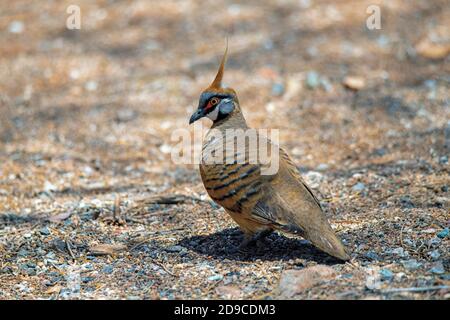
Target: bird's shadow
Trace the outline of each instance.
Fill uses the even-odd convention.
[[[316,262],[322,264],[334,264],[341,263],[341,261],[313,247],[308,241],[304,240],[288,238],[275,232],[265,238],[265,241],[249,247],[247,252],[232,252],[242,241],[243,235],[239,228],[228,228],[212,234],[206,235],[200,235],[182,239],[179,243],[179,245],[200,254],[223,260],[224,259],[239,261],[253,261],[257,260],[270,261],[278,261],[276,260],[287,261],[293,259],[302,259]]]

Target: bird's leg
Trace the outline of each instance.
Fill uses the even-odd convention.
[[[255,240],[252,233],[250,233],[244,232],[244,238],[243,240],[238,247],[238,251],[242,253],[244,253],[248,252],[248,250],[249,246],[255,243]]]
[[[258,246],[265,246],[267,243],[266,238],[274,231],[271,229],[266,229],[261,231],[255,236],[254,240],[256,241]]]

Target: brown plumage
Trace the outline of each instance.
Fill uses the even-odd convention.
[[[244,152],[237,150],[235,138],[227,129],[249,129],[242,113],[235,91],[230,88],[222,88],[222,80],[226,58],[227,49],[221,62],[217,75],[212,83],[200,96],[199,107],[190,119],[191,123],[205,116],[213,120],[213,125],[207,135],[203,144],[202,160],[200,166],[200,171],[203,183],[210,197],[225,209],[228,214],[235,220],[244,233],[245,237],[242,247],[247,245],[256,235],[263,236],[275,230],[301,236],[310,241],[315,246],[331,255],[343,260],[351,259],[343,245],[329,224],[317,198],[301,177],[295,165],[284,150],[275,145],[269,140],[256,134],[258,139],[262,139],[269,147],[273,147],[279,158],[279,168],[276,173],[268,175],[262,175],[263,165],[249,161],[251,154],[256,151],[252,145],[246,142]],[[211,154],[222,160],[215,163],[208,163]],[[221,150],[225,150],[224,154],[214,154],[212,150]],[[224,158],[230,154],[226,151],[231,152],[234,162]]]

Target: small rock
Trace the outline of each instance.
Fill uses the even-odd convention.
[[[440,256],[440,254],[439,250],[434,250],[429,253],[428,254],[431,258],[435,260],[439,258]]]
[[[364,183],[360,182],[356,183],[352,188],[352,191],[357,192],[362,192],[366,187]]]
[[[87,283],[93,281],[95,278],[91,276],[87,276],[85,277],[81,277],[81,281],[84,283]]]
[[[284,85],[281,83],[274,83],[272,86],[272,95],[277,96],[282,96],[285,90]]]
[[[376,156],[380,156],[379,157],[386,155],[388,151],[386,150],[388,149],[382,148],[378,148],[374,150],[372,154]]]
[[[98,87],[98,85],[96,81],[91,80],[89,81],[85,84],[85,89],[89,91],[96,91]]]
[[[28,251],[24,249],[20,249],[18,253],[17,254],[18,257],[25,257],[29,255],[29,252]]]
[[[434,263],[432,267],[429,271],[432,273],[437,274],[443,274],[445,273],[445,269],[442,261],[438,261]]]
[[[279,293],[281,297],[286,298],[291,298],[300,293],[314,286],[318,283],[324,281],[330,280],[334,278],[336,274],[334,270],[330,267],[323,265],[318,265],[299,270],[286,270],[282,272],[278,288]]]
[[[403,208],[414,208],[414,203],[412,201],[411,197],[409,195],[405,195],[400,197],[400,203]]]
[[[416,243],[412,240],[408,238],[405,238],[403,241],[404,243],[411,247],[415,247],[416,245]]]
[[[445,43],[434,43],[429,40],[429,39],[426,38],[421,41],[415,46],[416,51],[422,56],[429,59],[442,59],[446,57],[450,52],[450,45]]]
[[[437,232],[437,237],[442,238],[442,239],[448,236],[450,232],[449,228],[446,228],[444,229],[438,233]]]
[[[223,275],[222,275],[219,274],[215,275],[208,277],[208,280],[211,281],[219,281],[223,279]]]
[[[394,275],[392,271],[388,269],[381,269],[379,273],[380,273],[381,279],[385,281],[391,281],[394,277]]]
[[[318,73],[314,71],[311,71],[307,73],[306,82],[308,88],[313,89],[317,87],[320,83],[320,78]]]
[[[357,91],[363,89],[365,86],[365,82],[364,78],[355,76],[347,76],[346,78],[345,76],[343,83],[346,88]]]
[[[328,92],[331,92],[333,88],[333,87],[330,81],[325,77],[321,77],[320,79],[320,83],[323,88]]]
[[[47,192],[52,192],[57,191],[58,188],[53,184],[48,181],[47,180],[44,184],[44,191]]]
[[[406,274],[402,272],[398,272],[400,273],[396,273],[395,276],[395,280],[398,281],[402,281],[404,277],[405,279],[406,275]]]
[[[365,257],[371,260],[380,260],[380,258],[378,254],[373,251],[368,251],[365,255]]]
[[[179,252],[183,250],[184,248],[182,246],[178,245],[174,245],[174,246],[169,247],[165,249],[165,251],[175,253],[175,252]]]
[[[9,32],[12,33],[18,34],[23,32],[24,30],[24,26],[23,22],[15,20],[16,21],[13,21],[9,24],[8,29]]]
[[[166,144],[162,144],[159,149],[160,149],[161,152],[165,154],[167,154],[171,153],[172,149],[172,147],[170,145]]]
[[[448,156],[441,156],[439,159],[439,164],[444,164],[442,165],[448,164]]]
[[[329,165],[324,163],[322,163],[320,164],[316,167],[317,172],[318,171],[326,171],[329,167]]]
[[[379,274],[375,274],[377,275],[370,275],[366,278],[365,285],[367,289],[372,290],[377,290],[381,288],[381,278]]]
[[[321,182],[324,180],[324,176],[320,173],[315,171],[310,171],[303,175],[306,181],[311,188],[317,188],[319,187]]]
[[[216,288],[216,293],[224,299],[238,299],[242,297],[243,293],[237,286],[229,285],[225,286],[220,286]]]
[[[104,272],[102,273],[111,274],[113,271],[113,267],[110,265],[105,265],[102,270]]]
[[[51,251],[49,252],[45,255],[45,258],[50,259],[55,259],[56,255],[54,252]]]
[[[440,245],[440,244],[442,240],[438,237],[433,237],[433,238],[429,240],[427,244],[428,244],[429,247],[436,246]]]
[[[134,110],[126,109],[122,109],[117,112],[116,121],[119,122],[128,122],[135,119],[138,115]]]
[[[396,248],[392,250],[391,249],[391,253],[397,255],[401,257],[405,257],[409,255],[410,254],[401,247],[398,247]]]
[[[50,230],[46,227],[44,227],[39,230],[40,234],[45,235],[50,235]]]
[[[423,265],[415,260],[417,259],[409,259],[411,260],[402,261],[402,264],[405,268],[406,269],[410,271],[418,269]]]

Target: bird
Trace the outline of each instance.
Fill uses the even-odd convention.
[[[263,174],[264,164],[249,160],[250,155],[258,151],[259,146],[245,142],[244,152],[236,149],[236,141],[229,143],[230,132],[249,130],[240,105],[236,91],[222,84],[228,49],[228,42],[214,80],[200,95],[198,107],[189,119],[189,125],[204,117],[212,119],[212,126],[204,138],[199,168],[202,181],[207,192],[214,202],[223,208],[239,226],[244,235],[242,243],[235,250],[241,252],[247,252],[251,244],[264,239],[274,231],[301,237],[309,241],[313,246],[334,257],[344,261],[350,260],[349,253],[330,225],[318,198],[302,178],[296,165],[282,148],[257,133],[257,138],[267,144],[273,151],[269,157],[278,156],[278,169],[275,173]],[[211,161],[211,154],[217,159],[223,161]],[[233,161],[228,161],[230,151]]]

